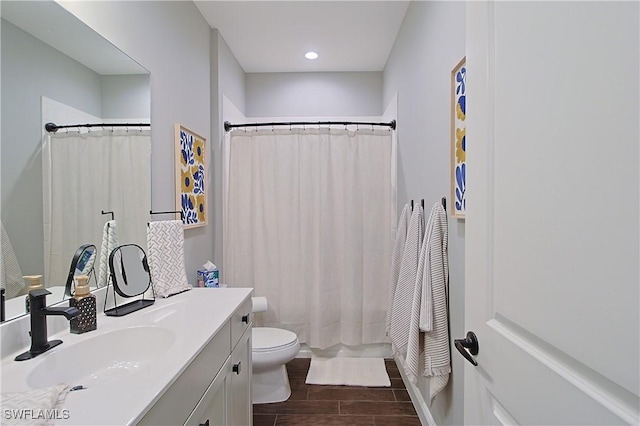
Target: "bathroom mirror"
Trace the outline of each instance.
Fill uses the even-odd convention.
[[[139,246],[134,244],[130,244],[116,247],[111,253],[109,257],[109,265],[111,277],[111,284],[115,293],[124,298],[131,298],[142,295],[141,299],[123,304],[116,303],[115,307],[105,311],[105,315],[116,316],[122,316],[150,305],[154,303],[155,299],[145,299],[144,294],[151,286],[151,278],[147,258],[144,250]]]
[[[4,1],[0,3],[1,85],[0,193],[1,197],[2,251],[0,282],[3,288],[12,285],[18,289],[6,297],[24,298],[22,275],[43,275],[44,286],[55,294],[64,294],[70,264],[78,247],[87,243],[100,248],[104,224],[112,218],[113,208],[89,198],[80,205],[65,204],[64,195],[74,193],[78,181],[93,174],[96,164],[109,165],[117,175],[120,165],[117,158],[85,156],[74,164],[78,173],[71,175],[65,191],[48,194],[44,191],[43,148],[45,138],[44,123],[51,122],[62,125],[92,122],[109,123],[119,122],[150,123],[150,77],[149,72],[98,34],[55,1]],[[51,247],[45,260],[45,243],[53,238],[45,228],[45,203],[60,203],[73,231],[57,237],[65,241],[65,247]],[[115,213],[119,234],[119,243],[134,242],[146,247],[146,222],[131,224],[129,215]],[[117,190],[124,204],[137,205],[148,213],[151,198],[131,200],[129,191]],[[139,185],[146,186],[150,194],[150,160],[138,165],[147,178]],[[126,229],[140,229],[143,238],[128,237]],[[57,265],[56,274],[48,273],[47,262]],[[16,260],[9,262],[12,268],[6,267],[8,259]],[[57,165],[53,163],[49,167],[54,171]]]
[[[94,268],[97,251],[96,246],[91,244],[86,244],[79,247],[72,259],[65,287],[65,297],[72,297],[75,289],[75,282],[74,277],[78,275],[85,275],[89,277],[89,285],[91,286],[92,277],[96,287],[97,285]]]

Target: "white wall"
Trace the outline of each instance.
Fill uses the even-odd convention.
[[[342,116],[379,116],[383,113],[382,98],[382,72],[307,72],[303,73],[246,73],[246,117]]]
[[[431,205],[446,196],[450,206],[450,71],[465,54],[465,2],[411,2],[403,23],[384,71],[383,96],[385,106],[397,92],[398,102],[398,212],[409,199],[425,199],[425,208],[429,209]],[[450,309],[451,339],[464,337],[464,221],[449,218]],[[452,347],[453,370],[449,385],[434,401],[430,408],[434,420],[440,425],[463,425],[463,379],[464,361]],[[429,402],[426,378],[418,382],[420,392],[427,404]]]
[[[211,76],[210,53],[210,28],[193,3],[181,1],[151,2],[119,1],[93,2],[60,1],[63,6],[151,72],[152,207],[155,211],[173,210],[175,206],[174,124],[179,123],[204,136],[211,147],[211,123],[210,86]],[[194,282],[197,268],[213,256],[214,225],[210,215],[208,225],[185,230],[185,254],[187,274],[190,282]],[[213,212],[215,197],[208,196],[209,214]],[[213,172],[208,174],[208,188],[212,187]],[[155,219],[168,219],[168,216],[156,216]]]
[[[47,45],[6,20],[1,20],[2,59],[1,64],[1,105],[2,139],[0,168],[2,219],[24,274],[44,274],[42,165],[41,142],[41,97],[46,96],[96,116],[101,116],[101,80],[99,75],[79,63]]]
[[[146,74],[138,75],[115,75],[101,76],[102,100],[102,118],[107,119],[115,119],[132,118],[149,119],[151,106],[150,97],[150,76]]]

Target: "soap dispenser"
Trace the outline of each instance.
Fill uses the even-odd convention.
[[[41,282],[42,275],[30,275],[28,276],[23,276],[23,280],[24,279],[29,283],[28,285],[27,294],[25,300],[25,312],[30,314],[30,299],[28,293],[32,290],[40,289],[44,288]]]
[[[90,293],[88,282],[89,277],[86,275],[79,275],[74,277],[76,283],[74,295],[69,301],[69,307],[75,307],[80,310],[80,315],[70,320],[70,333],[80,334],[97,329],[97,321],[96,296]]]

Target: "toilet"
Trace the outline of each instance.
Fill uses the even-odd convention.
[[[252,403],[259,404],[281,402],[289,398],[291,391],[285,364],[295,358],[299,351],[300,345],[296,334],[287,330],[268,327],[253,327],[252,332]]]
[[[282,329],[269,327],[252,327],[252,403],[259,404],[281,402],[287,400],[291,393],[286,367],[286,363],[294,359],[299,352],[300,346],[297,336],[294,332]],[[252,297],[253,307],[252,312],[265,312],[267,308],[266,298],[262,297]]]

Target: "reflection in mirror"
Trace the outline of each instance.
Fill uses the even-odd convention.
[[[154,303],[155,299],[145,299],[144,294],[151,286],[151,278],[147,258],[144,251],[139,245],[132,244],[117,247],[112,251],[109,257],[109,265],[113,288],[114,292],[125,298],[130,298],[142,295],[141,299],[121,305],[116,304],[114,308],[105,311],[105,314],[113,316],[122,316],[150,305]]]
[[[79,247],[72,259],[65,287],[65,297],[72,297],[75,290],[75,276],[85,276],[89,277],[88,285],[91,285],[91,279],[93,276],[94,284],[97,284],[94,269],[95,260],[97,251],[95,245],[90,244],[86,244]]]
[[[136,168],[147,178],[134,184],[146,191],[131,198],[132,190],[104,186],[114,196],[110,201],[95,199],[94,194],[78,196],[78,187],[87,181],[96,179],[96,168],[109,166],[111,175],[118,175],[124,166],[116,154],[97,153],[82,150],[60,164],[55,158],[43,157],[43,144],[60,141],[73,132],[77,138],[89,132],[78,129],[61,130],[53,138],[44,133],[45,122],[60,124],[131,122],[149,124],[150,110],[149,73],[53,0],[31,2],[2,0],[0,11],[1,118],[0,161],[2,248],[0,282],[7,298],[23,299],[26,292],[22,275],[43,275],[44,285],[56,295],[49,300],[60,300],[64,291],[70,262],[79,245],[91,244],[102,249],[105,222],[111,217],[102,215],[101,211],[113,211],[118,222],[118,238],[120,243],[136,243],[146,248],[146,223],[150,206],[150,144],[143,148],[146,153]],[[114,200],[121,205],[137,205],[148,214],[138,225],[131,215],[109,204]],[[52,206],[57,206],[67,223],[62,229],[47,219]],[[64,178],[59,189],[51,189],[48,180],[50,172]],[[110,132],[110,128],[100,128],[90,133]],[[79,201],[74,204],[68,200],[73,195]],[[130,229],[139,229],[137,236],[129,233]],[[95,144],[105,147],[107,142]],[[99,249],[96,256],[103,258]]]

